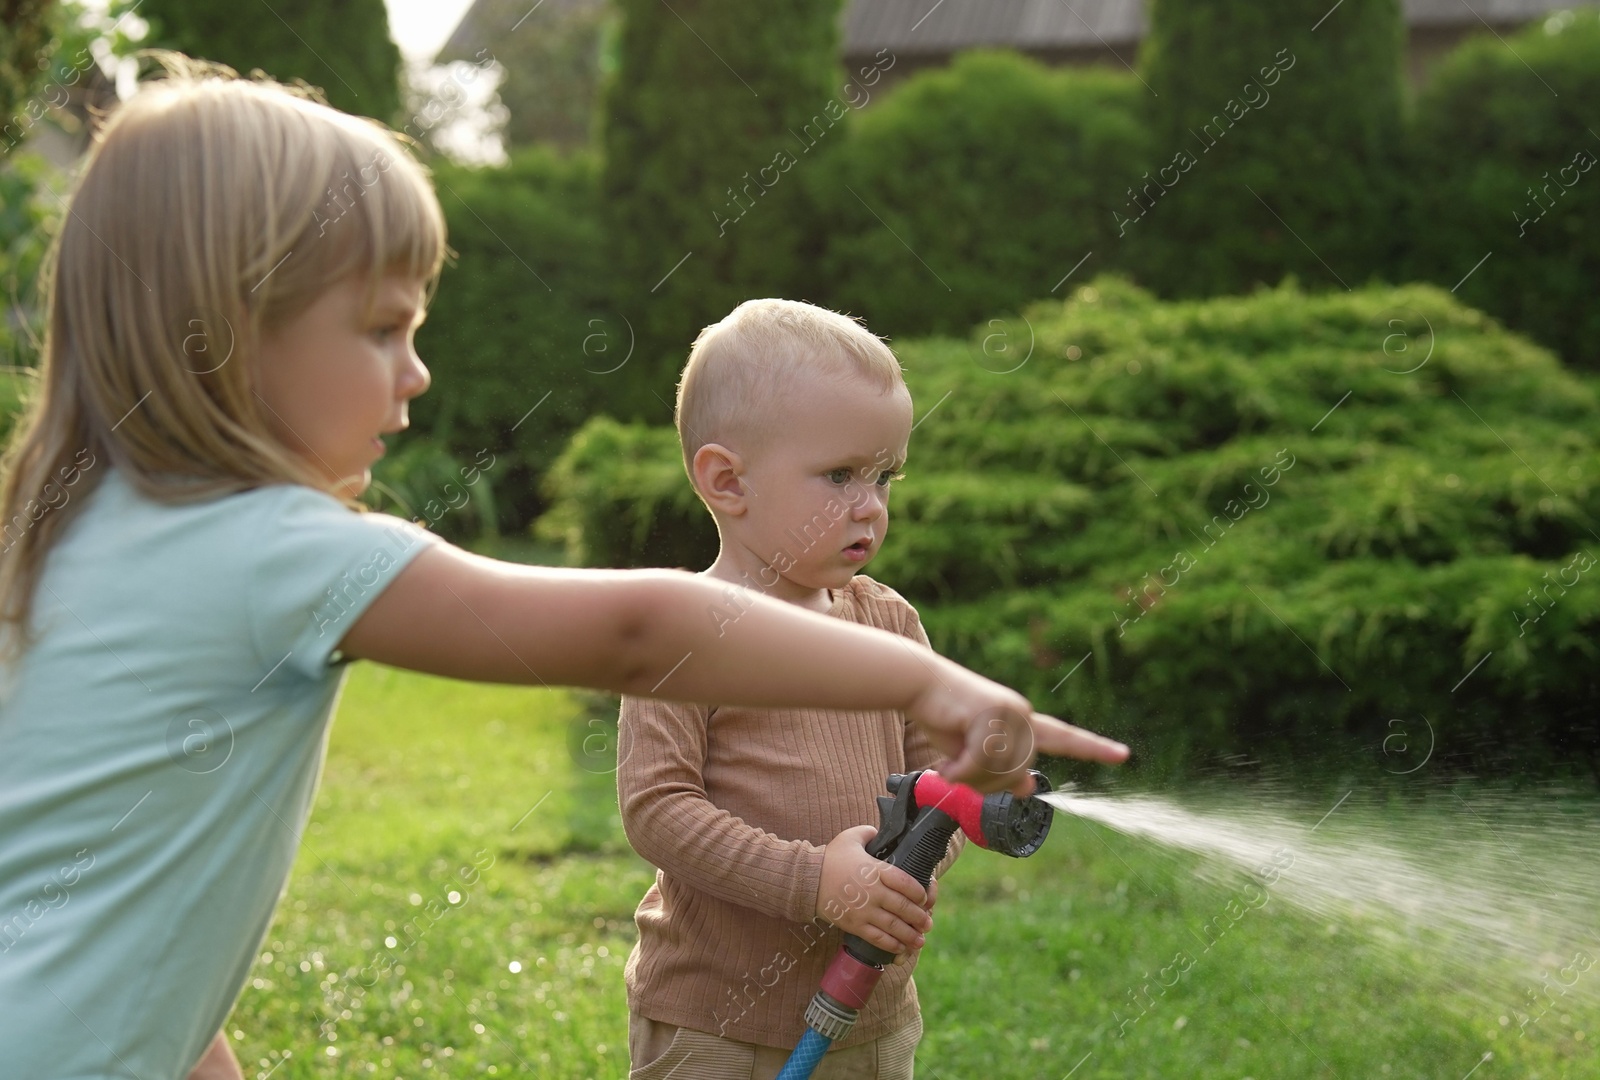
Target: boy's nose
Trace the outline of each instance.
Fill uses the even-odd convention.
[[[860,502],[854,509],[853,517],[857,520],[865,521],[874,519],[880,516],[886,508],[887,502],[887,490],[876,484],[867,485],[867,497]]]

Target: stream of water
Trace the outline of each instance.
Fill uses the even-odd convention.
[[[1058,810],[1142,839],[1201,856],[1195,872],[1237,892],[1242,906],[1263,907],[1278,898],[1328,926],[1349,927],[1426,956],[1453,987],[1524,1026],[1552,1008],[1600,1006],[1600,971],[1590,972],[1600,958],[1600,815],[1559,813],[1549,801],[1510,796],[1443,793],[1408,811],[1365,806],[1353,791],[1329,807],[1320,820],[1280,794],[1241,788],[1225,809],[1189,807],[1157,795],[1106,795],[1056,791],[1039,796]]]

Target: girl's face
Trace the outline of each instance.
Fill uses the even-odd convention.
[[[385,452],[380,437],[408,427],[407,403],[427,390],[431,377],[413,348],[414,331],[423,319],[424,282],[397,276],[384,277],[370,314],[363,309],[364,280],[354,276],[334,286],[298,317],[264,337],[259,354],[256,392],[267,408],[270,423],[279,441],[323,472],[329,490],[340,496],[358,496],[371,483],[371,465]]]

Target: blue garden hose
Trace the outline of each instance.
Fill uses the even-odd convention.
[[[833,1041],[816,1031],[808,1028],[783,1068],[777,1076],[777,1080],[808,1080]]]

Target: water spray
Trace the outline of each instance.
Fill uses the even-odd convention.
[[[866,846],[867,853],[906,872],[927,888],[957,829],[977,845],[1018,859],[1037,852],[1049,832],[1054,811],[1046,802],[1034,797],[1019,798],[1009,793],[982,794],[964,785],[952,783],[930,770],[889,776],[886,786],[891,795],[877,797],[880,819],[877,835]],[[895,954],[848,933],[806,1011],[807,1030],[776,1080],[807,1080],[832,1043],[848,1035],[887,965],[894,961]],[[1049,781],[1040,772],[1031,771],[1039,795],[1052,790]]]

